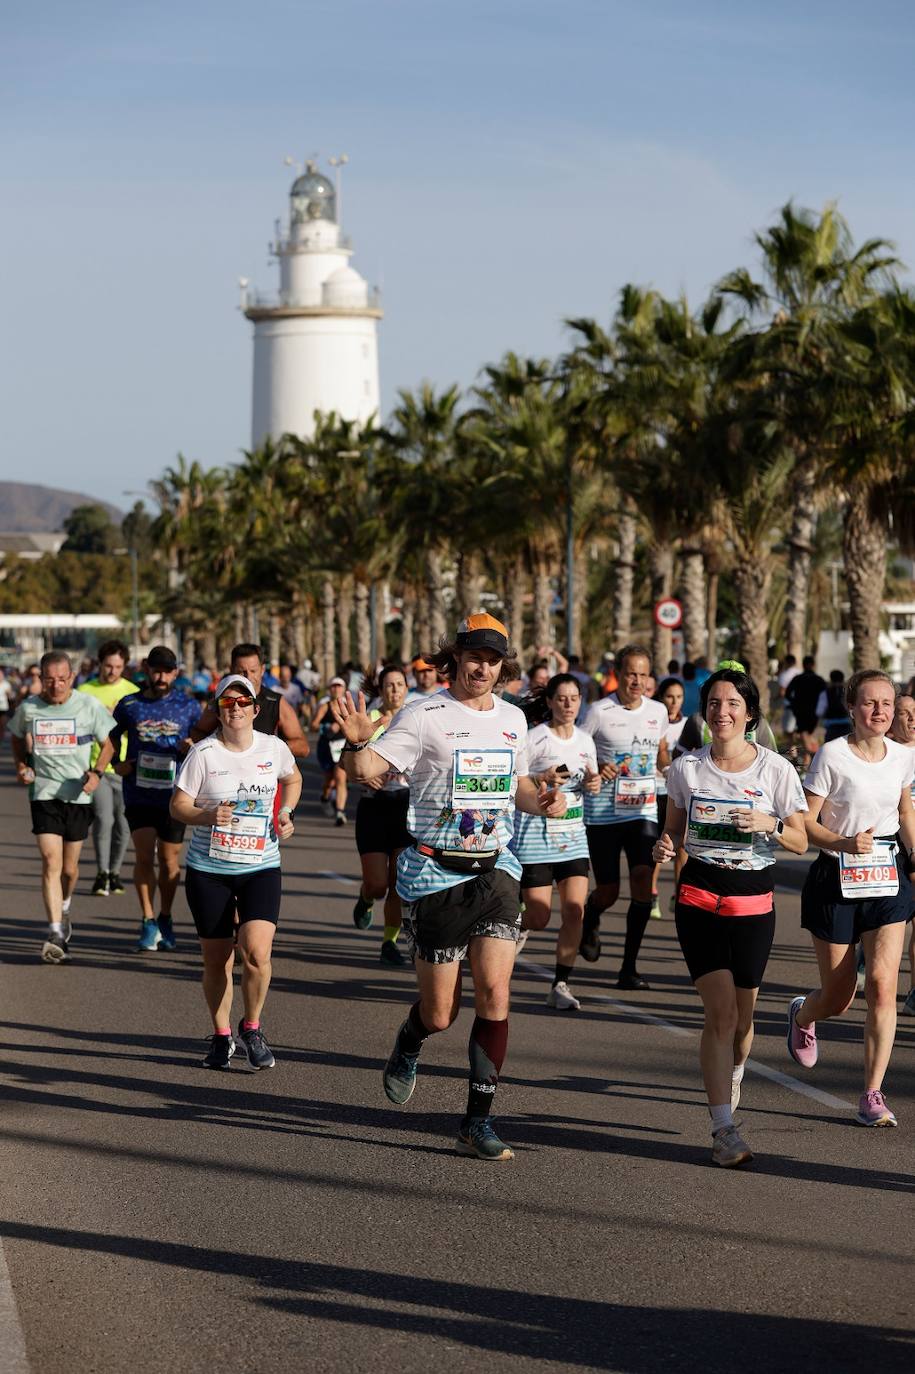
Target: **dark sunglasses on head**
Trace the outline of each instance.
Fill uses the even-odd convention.
[[[219,699],[219,707],[225,707],[238,706],[243,708],[252,707],[256,704],[250,697],[236,696],[224,696]]]

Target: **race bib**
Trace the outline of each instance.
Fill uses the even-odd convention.
[[[514,759],[513,751],[509,749],[485,749],[481,750],[455,749],[454,754],[452,789],[452,804],[455,810],[464,810],[483,801],[490,806],[501,803],[500,809],[508,807],[511,799]]]
[[[655,776],[641,777],[622,776],[618,774],[615,780],[615,808],[617,812],[636,812],[655,804],[657,792]]]
[[[266,847],[268,816],[240,816],[234,818],[229,827],[212,826],[209,853],[209,858],[244,865],[257,865],[262,861]]]
[[[548,836],[551,840],[557,841],[566,835],[571,838],[583,824],[583,808],[580,803],[575,806],[569,806],[563,817],[546,817],[546,828]]]
[[[136,766],[136,781],[139,786],[150,789],[173,790],[176,776],[176,760],[172,757],[157,753],[140,751]]]
[[[705,853],[725,851],[734,858],[748,858],[752,856],[753,844],[752,834],[737,829],[736,818],[738,813],[752,811],[752,802],[743,799],[721,800],[692,796],[690,800],[687,830],[687,842],[693,855],[700,857]]]
[[[36,718],[34,722],[33,735],[33,752],[45,755],[65,755],[77,748],[76,718]]]
[[[844,897],[854,899],[874,898],[897,895],[899,888],[898,872],[895,860],[895,844],[890,841],[874,840],[872,850],[869,854],[859,855],[842,852],[839,856],[841,891]]]

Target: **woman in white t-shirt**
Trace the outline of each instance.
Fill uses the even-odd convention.
[[[774,934],[774,864],[780,848],[800,855],[808,847],[802,814],[807,808],[795,769],[787,760],[745,738],[759,720],[759,695],[754,683],[744,672],[726,668],[711,675],[701,687],[701,710],[711,732],[711,743],[673,760],[667,775],[668,802],[665,829],[654,847],[655,862],[671,862],[683,843],[688,857],[680,878],[675,909],[677,933],[687,966],[705,1011],[700,1058],[712,1122],[713,1162],[727,1168],[747,1163],[753,1156],[733,1121],[753,1034],[753,1013]]]
[[[849,734],[821,746],[804,780],[809,809],[806,821],[809,840],[822,851],[807,875],[801,901],[802,925],[812,936],[822,985],[806,996],[797,996],[789,1006],[787,1039],[789,1054],[801,1067],[812,1068],[818,1060],[816,1022],[844,1013],[853,1003],[856,989],[856,943],[863,942],[866,961],[865,995],[867,1006],[864,1039],[864,1086],[856,1119],[864,1126],[895,1126],[897,1122],[881,1091],[895,1038],[897,981],[905,930],[912,908],[911,888],[905,870],[905,858],[915,854],[915,814],[910,793],[915,773],[915,751],[886,737],[894,717],[896,693],[892,680],[880,670],[863,670],[849,680],[846,699],[853,726]]]
[[[270,981],[272,947],[281,901],[279,841],[292,836],[294,811],[301,792],[302,781],[289,747],[278,736],[255,733],[253,723],[259,708],[253,683],[241,674],[230,674],[219,682],[214,699],[220,722],[215,733],[191,747],[178,775],[169,809],[174,819],[195,828],[188,850],[185,891],[203,951],[203,988],[214,1031],[203,1067],[227,1070],[237,1045],[231,1030],[234,953],[233,937],[236,914],[238,919],[237,948],[242,957],[242,991],[244,1011],[237,1037],[250,1069],[273,1068],[275,1059],[263,1035],[260,1018]],[[274,823],[274,799],[279,789],[281,803]]]
[[[548,787],[559,786],[568,798],[568,810],[557,820],[516,811],[511,849],[521,863],[522,942],[529,931],[546,929],[550,921],[553,883],[557,886],[560,902],[560,927],[557,939],[555,974],[546,1005],[558,1010],[580,1010],[580,1003],[570,990],[569,982],[581,939],[584,906],[588,891],[589,857],[583,814],[583,792],[599,792],[601,784],[594,739],[574,724],[581,707],[581,686],[573,675],[561,672],[550,679],[541,695],[522,708],[532,728],[528,735],[528,764],[533,781]]]

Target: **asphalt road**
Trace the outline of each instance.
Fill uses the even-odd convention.
[[[285,850],[285,898],[265,1025],[279,1060],[275,1072],[211,1074],[198,1067],[208,1030],[184,894],[175,908],[181,941],[177,954],[134,955],[135,897],[92,899],[89,843],[74,906],[73,964],[50,968],[37,961],[43,923],[26,801],[4,758],[0,772],[0,978],[3,988],[1,1233],[13,1298],[0,1260],[0,1374],[231,1371],[626,1371],[912,1370],[915,1366],[912,1240],[915,1218],[915,1021],[903,1018],[887,1089],[901,1129],[865,1131],[851,1121],[861,1080],[861,1007],[822,1031],[820,1065],[807,1076],[784,1053],[784,1006],[815,977],[807,937],[799,930],[796,867],[786,870],[777,940],[760,1000],[756,1045],[738,1116],[757,1155],[752,1169],[726,1172],[709,1165],[708,1121],[697,1064],[698,1001],[687,981],[670,919],[650,924],[642,966],[653,990],[637,995],[614,990],[623,920],[604,920],[609,956],[579,972],[580,1014],[555,1014],[544,1007],[553,938],[532,936],[516,976],[508,1058],[497,1104],[501,1132],[517,1150],[512,1164],[488,1165],[453,1152],[453,1132],[463,1108],[470,1013],[426,1047],[414,1100],[397,1110],[384,1099],[379,1072],[412,994],[412,975],[378,965],[379,932],[355,933],[350,918],[357,868],[352,825],[340,831],[315,811],[315,774],[309,771],[298,834]],[[17,1311],[27,1356],[17,1348]]]

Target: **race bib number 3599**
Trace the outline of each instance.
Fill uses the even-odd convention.
[[[266,845],[268,817],[264,816],[238,817],[233,818],[231,826],[225,828],[214,826],[211,831],[209,854],[210,858],[223,860],[234,864],[255,865],[262,861]]]

